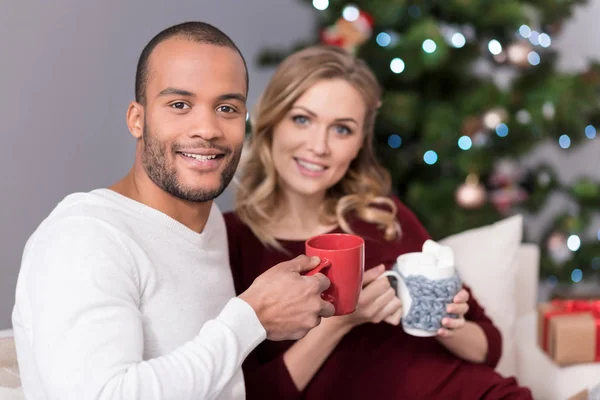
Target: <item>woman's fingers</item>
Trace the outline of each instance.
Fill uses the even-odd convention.
[[[455,314],[461,316],[465,315],[468,311],[469,307],[468,304],[464,303],[451,303],[453,304],[448,304],[446,308],[446,311],[451,314]]]

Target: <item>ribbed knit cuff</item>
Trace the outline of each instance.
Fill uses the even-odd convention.
[[[238,338],[243,349],[248,353],[254,349],[259,344],[266,339],[266,332],[254,310],[250,305],[241,299],[235,297],[228,302],[219,315],[217,319],[231,328]]]

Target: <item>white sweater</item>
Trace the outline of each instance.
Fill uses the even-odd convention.
[[[252,308],[235,296],[229,264],[224,220],[217,206],[213,205],[205,230],[200,235],[161,212],[107,189],[99,189],[88,193],[78,193],[66,197],[32,235],[25,248],[16,291],[13,324],[23,386],[27,400],[89,400],[93,399],[154,400],[244,399],[245,394],[241,363],[251,350],[266,338],[266,333]]]

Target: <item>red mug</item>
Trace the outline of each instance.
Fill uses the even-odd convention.
[[[305,249],[307,256],[317,256],[321,258],[321,263],[305,275],[313,275],[319,272],[323,273],[330,280],[331,285],[323,294],[323,298],[333,304],[335,308],[335,315],[344,315],[354,313],[362,287],[364,264],[364,240],[359,236],[348,234],[322,234],[306,240]]]

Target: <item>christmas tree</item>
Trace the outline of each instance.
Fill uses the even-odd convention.
[[[514,213],[538,213],[552,193],[559,191],[571,197],[579,206],[555,218],[539,243],[542,253],[541,276],[555,282],[575,282],[598,279],[600,271],[600,228],[590,226],[592,216],[600,207],[600,183],[584,178],[569,186],[558,181],[552,166],[546,164],[529,171],[519,162],[534,146],[549,139],[566,151],[594,139],[600,123],[600,64],[591,63],[585,73],[562,73],[555,69],[556,53],[552,47],[552,38],[560,33],[563,22],[581,0],[356,0],[352,3],[340,0],[314,0],[306,4],[315,8],[318,15],[314,40],[286,49],[266,49],[258,60],[261,65],[275,65],[292,51],[317,43],[339,46],[365,60],[376,74],[385,92],[376,127],[376,149],[379,158],[392,174],[394,190],[418,216],[434,238],[441,238],[457,232],[491,223]]]

